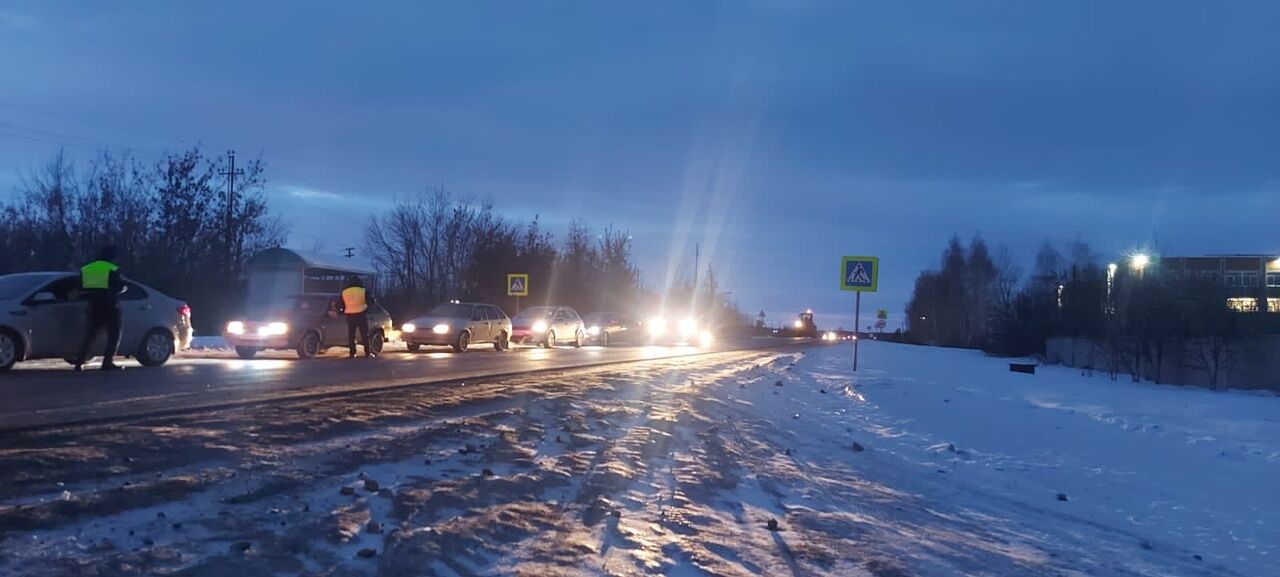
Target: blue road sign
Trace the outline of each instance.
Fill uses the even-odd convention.
[[[878,285],[878,257],[866,256],[843,256],[841,267],[841,291],[876,292]]]

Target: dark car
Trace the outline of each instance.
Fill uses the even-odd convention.
[[[227,324],[223,336],[241,358],[251,359],[261,350],[295,350],[300,358],[307,359],[312,358],[333,347],[347,347],[347,320],[338,312],[339,296],[327,294],[304,294],[290,297],[275,305],[264,306]],[[369,342],[371,352],[380,353],[393,325],[389,313],[376,302],[369,305],[367,311],[370,331]]]
[[[524,310],[512,318],[512,342],[537,345],[551,348],[559,344],[571,344],[576,347],[581,347],[586,337],[586,330],[582,319],[574,309],[562,306],[536,306]]]
[[[641,341],[644,335],[641,325],[637,320],[621,313],[609,311],[589,313],[584,318],[584,324],[586,328],[586,343],[607,346],[622,344],[635,344]]]

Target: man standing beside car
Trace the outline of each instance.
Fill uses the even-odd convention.
[[[370,349],[369,325],[367,312],[371,299],[358,276],[350,275],[347,279],[346,287],[341,294],[341,300],[342,312],[346,319],[348,339],[349,358],[355,357],[357,349],[355,334],[359,330],[361,337],[361,341],[366,357],[375,358],[376,354]]]
[[[114,356],[118,348],[122,329],[122,317],[118,302],[118,295],[126,290],[117,266],[112,262],[117,254],[114,246],[106,246],[100,250],[96,259],[81,268],[80,298],[88,302],[87,327],[74,365],[75,371],[81,371],[84,363],[88,360],[89,350],[99,331],[105,329],[107,334],[102,370],[117,370],[123,368],[114,363]]]

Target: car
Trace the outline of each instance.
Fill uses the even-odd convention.
[[[534,306],[520,312],[512,320],[512,329],[511,340],[516,343],[529,344],[552,348],[561,343],[569,343],[576,347],[581,347],[586,337],[586,329],[582,319],[574,309],[564,306]]]
[[[19,361],[49,358],[62,358],[74,364],[87,326],[87,302],[78,298],[81,279],[79,273],[59,272],[30,272],[0,276],[0,311],[6,312],[0,319],[0,370],[10,369]],[[190,307],[184,302],[170,297],[153,288],[125,278],[126,291],[118,297],[122,316],[122,333],[118,351],[121,356],[132,357],[146,367],[163,365],[175,352],[189,347],[193,336]],[[106,334],[100,332],[90,351],[101,351],[105,345]]]
[[[499,307],[490,304],[454,302],[438,304],[426,315],[414,319],[402,325],[401,338],[407,345],[409,351],[416,352],[424,345],[449,346],[456,352],[465,352],[472,344],[491,343],[496,351],[508,350],[513,322]]]
[[[256,305],[253,311],[228,322],[224,329],[223,337],[242,359],[251,359],[262,350],[294,350],[300,359],[311,359],[334,347],[346,347],[348,343],[346,319],[338,311],[340,296],[326,293],[293,295],[273,304]],[[369,345],[373,353],[380,353],[393,328],[391,316],[382,306],[375,302],[369,304],[367,311],[369,322]]]
[[[676,310],[659,313],[648,318],[643,325],[644,337],[650,344],[693,345],[704,347],[710,346],[714,339],[714,329],[710,324],[693,312]]]
[[[607,311],[590,313],[584,317],[584,324],[586,328],[586,343],[607,346],[620,344],[634,344],[643,337],[644,333],[639,322],[622,313]]]

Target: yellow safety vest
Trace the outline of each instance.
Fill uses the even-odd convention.
[[[110,274],[118,270],[118,267],[109,261],[101,260],[97,260],[86,265],[81,268],[81,289],[97,289],[106,290],[110,288]]]
[[[345,313],[348,314],[358,314],[367,311],[366,292],[363,287],[356,287],[352,286],[343,290],[341,294],[343,300]]]

